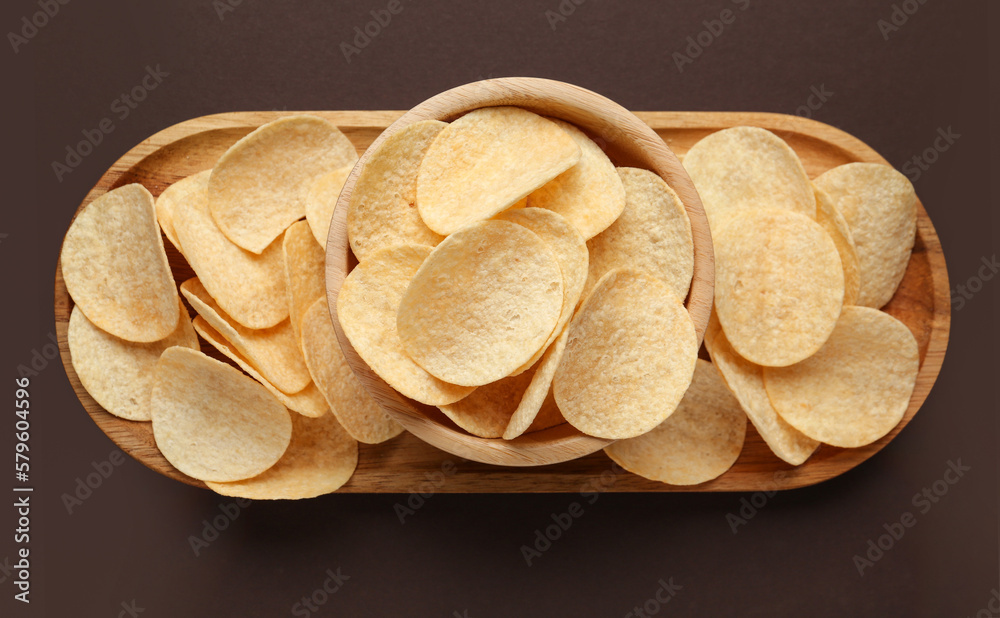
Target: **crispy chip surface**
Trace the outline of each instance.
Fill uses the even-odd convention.
[[[529,360],[548,340],[559,318],[564,298],[563,275],[555,255],[540,237],[523,226],[506,221],[490,220],[471,225],[449,236],[432,251],[411,280],[399,304],[397,326],[404,351],[430,374],[449,383],[470,386],[489,384],[511,374]]]
[[[77,306],[73,308],[68,326],[68,341],[73,367],[85,389],[105,410],[118,417],[138,421],[150,421],[150,397],[156,363],[163,351],[171,346],[181,346],[199,350],[198,340],[186,310],[181,309],[175,331],[163,340],[149,343],[130,342],[113,336],[94,326]]]
[[[440,133],[428,149],[420,165],[417,189],[417,206],[423,222],[436,233],[446,235],[477,221],[487,219],[506,209],[580,161],[580,148],[569,134],[551,121],[529,111],[513,107],[491,107],[474,110],[454,121]]]
[[[536,421],[541,425],[550,426],[563,421],[556,408],[556,421],[548,424],[548,419],[540,418],[551,390],[554,375],[564,353],[569,333],[568,328],[564,327],[561,334],[543,356],[534,368],[531,381],[526,388],[503,433],[502,437],[507,440],[513,439],[532,429],[537,430]]]
[[[682,299],[686,298],[693,275],[694,253],[691,225],[683,204],[675,192],[656,173],[636,168],[618,168],[625,191],[626,205],[620,216],[605,230],[587,242],[590,255],[590,269],[583,294],[585,298],[603,275],[616,268],[632,268],[644,271],[661,279]]]
[[[443,405],[457,401],[470,394],[474,388],[445,382],[428,373],[405,353],[397,329],[397,309],[409,283],[431,251],[431,247],[415,245],[403,245],[379,250],[357,266],[346,278],[339,293],[337,311],[343,331],[358,354],[379,377],[405,396],[428,405]]]
[[[765,442],[775,455],[787,463],[797,466],[806,461],[818,447],[819,443],[803,434],[780,417],[771,404],[764,386],[762,368],[740,357],[732,348],[719,326],[714,312],[705,336],[705,345],[716,368]]]
[[[818,223],[804,215],[785,210],[769,209],[754,209],[732,213],[713,234],[715,239],[716,309],[723,331],[737,353],[754,363],[765,366],[788,366],[809,357],[819,349],[833,330],[842,307],[844,294],[844,272],[834,242]]]
[[[739,457],[745,438],[747,416],[712,364],[698,359],[692,382],[674,413],[650,431],[638,437],[617,441],[604,449],[610,458],[627,470],[645,478],[675,485],[695,485],[715,479],[727,471]]]
[[[326,297],[325,276],[325,250],[315,240],[306,221],[299,221],[289,227],[284,236],[283,244],[286,284],[288,295],[290,323],[297,340],[301,342],[301,323],[307,310],[316,300]]]
[[[60,264],[67,289],[74,302],[93,324],[106,332],[128,341],[147,343],[160,340],[170,335],[176,328],[179,316],[179,299],[170,269],[155,214],[153,196],[140,184],[129,184],[110,191],[87,205],[74,220],[66,234],[61,251]]]
[[[830,236],[836,246],[844,271],[845,286],[844,305],[856,305],[860,289],[860,270],[859,261],[853,236],[845,219],[835,207],[829,195],[817,188],[815,191],[817,203],[817,213],[816,220]]]
[[[625,206],[625,190],[612,162],[596,143],[575,126],[559,119],[549,118],[569,134],[580,148],[581,154],[579,162],[529,195],[527,205],[551,210],[561,215],[577,228],[584,239],[588,240],[602,232],[618,218]]]
[[[206,171],[183,179],[171,186],[173,204],[172,209],[174,226],[185,257],[211,296],[233,320],[248,328],[263,329],[276,325],[288,317],[288,305],[281,242],[275,242],[259,255],[244,250],[231,242],[217,226],[208,209],[207,188],[211,171]]]
[[[698,342],[693,324],[681,301],[665,283],[650,275],[637,271],[619,269],[606,274],[585,301],[569,326],[567,346],[554,376],[553,389],[556,403],[566,420],[584,433],[602,438],[619,439],[634,437],[649,431],[671,415],[691,382],[698,351]]]
[[[764,369],[764,381],[768,396],[778,413],[790,424],[812,438],[831,445],[849,448],[867,445],[889,433],[902,419],[911,398],[920,364],[918,344],[907,326],[886,313],[866,307],[846,307],[833,333],[818,353],[802,362],[789,367]]]
[[[209,488],[222,495],[258,500],[293,500],[311,498],[334,492],[346,483],[354,473],[358,459],[358,444],[338,422],[334,415],[325,415],[319,418],[310,418],[299,415],[292,415],[292,432],[290,444],[284,454],[275,465],[259,475],[245,480],[225,483],[207,482]]]
[[[353,165],[348,165],[315,178],[310,187],[306,200],[305,212],[307,221],[314,236],[319,244],[325,248],[332,219],[336,204],[348,177],[353,169]]]
[[[417,209],[417,181],[421,162],[430,145],[447,124],[436,120],[427,120],[412,124],[388,137],[369,157],[357,180],[351,195],[347,217],[348,237],[353,251],[358,260],[363,260],[375,250],[395,245],[412,244],[435,246],[442,240],[442,236],[427,228]]]
[[[219,160],[212,171],[208,187],[208,200],[211,214],[221,230],[231,241],[250,252],[260,254],[293,222],[305,216],[306,198],[314,180],[320,175],[354,164],[358,158],[354,147],[344,134],[330,122],[314,116],[298,115],[282,118],[259,127],[232,146]]]
[[[810,181],[797,155],[781,138],[763,128],[739,126],[712,133],[695,144],[684,157],[683,165],[688,172],[701,198],[705,212],[713,231],[720,226],[724,218],[734,211],[765,208],[785,209],[814,218],[816,213],[815,199]]]
[[[292,432],[292,424],[288,411],[263,387],[231,366],[184,347],[171,347],[164,351],[157,364],[151,398],[152,428],[157,447],[171,464],[185,474],[204,481],[236,481],[256,476],[274,465],[282,456],[289,444]]]
[[[244,327],[230,318],[215,302],[198,279],[194,278],[184,282],[181,286],[181,291],[198,314],[203,318],[262,375],[279,390],[287,394],[293,394],[305,389],[311,380],[296,337],[288,320],[270,328],[255,330]]]
[[[829,195],[838,211],[842,214],[850,229],[856,246],[860,270],[860,288],[857,305],[879,308],[887,304],[894,294],[905,273],[915,241],[917,210],[917,199],[912,184],[904,175],[887,165],[871,163],[851,163],[834,168],[816,178],[814,184]]]
[[[183,254],[173,221],[173,212],[178,198],[183,196],[184,192],[184,180],[174,183],[166,188],[155,200],[155,211],[157,220],[164,234],[177,250]]]
[[[306,362],[315,383],[325,397],[333,414],[352,437],[361,442],[372,444],[381,443],[401,433],[404,429],[383,410],[362,385],[348,363],[338,342],[325,297],[315,301],[304,317],[301,328],[302,342]]]
[[[533,378],[533,372],[527,371],[514,376],[505,377],[495,382],[478,387],[470,395],[455,403],[439,406],[440,410],[461,428],[473,435],[483,438],[501,438]]]

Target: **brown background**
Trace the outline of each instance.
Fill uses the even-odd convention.
[[[861,467],[823,485],[774,495],[735,535],[726,520],[750,495],[601,495],[530,568],[519,550],[580,495],[435,495],[401,525],[393,507],[407,496],[335,495],[301,503],[254,503],[196,558],[187,541],[230,500],[168,480],[129,459],[69,515],[60,497],[116,450],[80,407],[57,360],[49,362],[32,381],[33,589],[31,612],[12,602],[13,584],[0,568],[0,615],[118,616],[132,600],[148,616],[282,616],[324,583],[328,567],[351,577],[316,615],[377,616],[621,616],[655,596],[661,578],[683,587],[657,616],[973,616],[987,606],[998,585],[997,332],[992,320],[1000,282],[990,280],[954,314],[951,345],[938,383],[916,420],[887,448]],[[753,110],[793,113],[821,86],[832,95],[812,116],[859,136],[898,167],[933,144],[939,127],[962,135],[915,183],[946,250],[953,288],[975,277],[982,259],[995,256],[995,195],[990,193],[991,90],[995,107],[997,54],[988,43],[998,18],[987,2],[927,2],[885,41],[877,23],[892,18],[893,1],[751,2],[634,2],[586,0],[552,30],[544,11],[559,11],[560,0],[479,3],[402,0],[403,11],[349,64],[338,47],[389,2],[243,1],[220,19],[211,0],[153,3],[77,0],[66,5],[17,52],[3,48],[6,139],[0,245],[4,321],[3,364],[11,394],[18,364],[31,364],[53,330],[52,283],[59,242],[82,196],[117,157],[149,134],[189,117],[230,110],[404,109],[443,89],[480,78],[516,75],[543,76],[578,83],[638,110]],[[59,183],[50,165],[104,117],[112,117],[116,129]],[[909,510],[918,522],[861,578],[851,559]],[[735,9],[737,19],[681,73],[671,58],[725,8]],[[114,99],[140,82],[148,64],[170,73],[124,121],[110,108]],[[912,496],[942,478],[950,459],[972,468],[926,515],[913,508]],[[34,0],[5,1],[0,22],[4,31],[20,31],[22,18],[39,10]],[[13,508],[0,506],[0,567],[12,551]],[[0,425],[0,462],[11,460],[13,417],[9,410]]]

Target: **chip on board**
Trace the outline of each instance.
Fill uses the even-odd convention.
[[[288,294],[289,310],[291,326],[297,340],[301,342],[301,323],[307,310],[317,299],[326,298],[325,273],[325,247],[320,246],[314,238],[306,221],[300,221],[293,224],[284,234],[283,249],[285,267],[286,287]]]
[[[173,212],[178,198],[183,197],[184,191],[184,183],[183,180],[174,183],[167,187],[155,200],[155,211],[158,223],[164,234],[177,250],[183,254],[179,240],[177,236],[173,220]]]
[[[529,195],[528,206],[549,209],[561,215],[577,228],[586,241],[599,234],[615,221],[625,207],[625,191],[614,165],[598,145],[574,125],[558,119],[549,118],[570,135],[580,148],[581,156],[578,163]]]
[[[113,336],[94,326],[77,306],[73,308],[68,325],[68,341],[73,367],[86,391],[106,410],[117,417],[135,421],[150,421],[150,396],[156,363],[163,351],[171,346],[181,346],[199,350],[198,339],[186,310],[182,309],[175,331],[162,340],[149,343],[130,342]]]
[[[431,251],[431,247],[415,245],[402,245],[379,250],[352,270],[345,280],[339,293],[337,311],[343,331],[358,354],[379,377],[405,396],[428,405],[444,405],[458,401],[473,391],[472,387],[457,385],[445,382],[431,375],[405,353],[397,331],[397,312],[400,301],[411,280]]]
[[[210,295],[229,316],[246,328],[261,329],[272,327],[289,317],[282,247],[281,242],[275,242],[259,255],[244,250],[231,242],[217,226],[208,209],[207,190],[210,170],[182,179],[171,186],[174,203],[172,207],[173,222],[184,256]]]
[[[860,269],[860,289],[857,305],[880,308],[890,301],[905,273],[915,241],[917,212],[917,199],[913,186],[905,176],[890,166],[872,163],[851,163],[831,169],[815,179],[815,184],[829,195],[838,211],[842,214],[850,229],[856,246]]]
[[[852,448],[867,445],[885,436],[902,420],[913,392],[920,364],[918,344],[908,327],[887,313],[865,307],[846,307],[827,343],[815,355],[791,367],[764,368],[764,382],[769,397],[777,412],[790,424],[812,438],[834,446]]]
[[[348,177],[353,169],[354,165],[349,165],[322,175],[314,179],[307,194],[305,210],[306,220],[316,240],[325,249],[333,215],[337,202]]]
[[[844,270],[845,288],[844,305],[856,305],[860,288],[860,270],[859,261],[853,236],[846,221],[833,204],[831,199],[827,193],[817,188],[815,192],[817,203],[817,213],[816,220],[830,236],[836,246]]]
[[[363,260],[377,249],[395,245],[412,244],[436,246],[443,238],[425,225],[417,208],[417,181],[422,159],[433,141],[448,124],[435,120],[425,120],[410,125],[392,134],[376,150],[369,154],[365,165],[357,179],[350,197],[347,215],[347,234],[353,251],[358,260]]]
[[[245,480],[225,483],[207,482],[207,486],[218,494],[255,500],[292,500],[312,498],[334,492],[346,483],[354,473],[358,460],[358,444],[338,422],[332,414],[316,418],[310,418],[299,415],[292,415],[292,432],[290,444],[280,460],[261,474]]]
[[[333,414],[352,437],[361,442],[375,444],[391,439],[402,432],[403,428],[383,410],[361,383],[347,362],[336,335],[325,296],[316,301],[305,314],[301,328],[302,343],[306,361],[314,382],[323,394]]]
[[[620,439],[638,436],[652,429],[672,414],[691,382],[699,347],[694,326],[679,297],[661,280],[639,271],[620,269],[607,273],[583,303],[570,325],[567,346],[552,382],[555,400],[566,421],[584,433],[601,438]]]
[[[180,289],[197,313],[202,317],[258,371],[279,390],[287,394],[295,394],[310,384],[311,378],[302,355],[298,340],[292,330],[290,322],[286,320],[271,328],[255,330],[244,327],[233,320],[219,307],[201,284],[200,279],[194,278],[183,282]]]
[[[509,375],[529,360],[549,339],[559,319],[564,299],[563,275],[554,253],[539,236],[521,225],[498,219],[473,224],[449,236],[432,251],[411,280],[399,304],[397,323],[399,338],[407,355],[432,375],[451,384],[480,387]]]
[[[487,219],[508,208],[580,161],[580,148],[569,134],[553,122],[529,111],[513,107],[489,107],[472,111],[453,122],[440,133],[428,149],[419,168],[417,192],[417,206],[424,223],[435,233],[446,235],[475,222]]]
[[[713,232],[727,215],[738,210],[767,208],[786,209],[815,219],[816,209],[812,185],[798,156],[781,138],[765,129],[745,126],[737,126],[712,133],[693,145],[683,159],[683,165],[697,189]]]
[[[819,224],[804,215],[786,210],[770,209],[756,209],[737,212],[728,216],[721,227],[712,233],[715,240],[715,299],[718,318],[729,342],[742,357],[762,366],[788,366],[809,357],[819,349],[833,330],[843,305],[845,285],[843,268],[834,242]]]
[[[208,200],[211,214],[224,234],[237,245],[253,253],[260,254],[293,222],[305,216],[306,198],[314,180],[320,175],[354,164],[357,160],[356,150],[346,136],[329,121],[310,115],[297,115],[283,118],[263,125],[234,144],[218,161],[212,171],[208,188]]]
[[[677,194],[656,173],[636,168],[618,168],[625,191],[626,205],[620,216],[605,230],[587,242],[590,255],[590,268],[583,294],[584,298],[604,274],[616,268],[632,268],[649,273],[667,283],[678,297],[686,299],[692,278],[694,265],[694,251],[691,224],[684,206]]]
[[[106,332],[128,341],[147,343],[160,340],[170,335],[176,328],[179,316],[179,299],[167,258],[155,213],[153,196],[140,184],[128,184],[110,191],[91,202],[77,215],[66,234],[61,251],[60,264],[66,287],[74,302],[93,324]]]
[[[152,427],[156,445],[167,460],[183,473],[200,480],[226,482],[241,480],[258,475],[272,466],[282,457],[291,440],[292,424],[288,411],[262,386],[233,367],[186,347],[171,347],[164,351],[157,363],[151,399]]]
[[[674,485],[697,485],[714,479],[725,473],[736,461],[741,453],[746,433],[747,417],[740,405],[711,363],[698,359],[692,382],[674,413],[649,432],[634,438],[616,441],[604,449],[610,458],[627,470],[645,478]]]

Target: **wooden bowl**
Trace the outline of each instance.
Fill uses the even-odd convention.
[[[331,315],[335,316],[340,287],[355,261],[347,237],[347,205],[358,177],[373,151],[389,136],[415,122],[432,119],[450,121],[474,109],[497,106],[517,106],[543,115],[562,119],[579,127],[601,146],[615,165],[638,167],[655,172],[677,192],[685,206],[691,222],[694,245],[694,269],[692,285],[686,303],[700,341],[704,335],[713,303],[714,261],[710,231],[699,196],[677,157],[651,128],[623,107],[591,91],[562,82],[533,78],[502,78],[471,83],[441,93],[416,106],[389,126],[363,155],[349,176],[337,202],[328,237],[326,271],[328,299]],[[567,423],[510,440],[478,438],[461,430],[438,410],[406,398],[387,385],[358,355],[344,334],[338,320],[334,319],[335,330],[348,362],[360,380],[380,405],[408,431],[431,445],[463,458],[489,464],[512,466],[533,466],[557,463],[585,456],[607,446],[612,441],[584,435]]]

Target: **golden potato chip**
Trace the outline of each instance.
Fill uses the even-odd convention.
[[[455,403],[439,406],[440,410],[461,428],[473,435],[483,438],[500,438],[503,434],[533,378],[533,372],[528,371],[514,376],[509,376],[492,383],[478,387],[470,395]]]
[[[683,204],[675,192],[656,173],[636,168],[618,168],[625,191],[626,205],[620,216],[605,230],[587,242],[590,255],[590,265],[583,297],[587,296],[597,282],[605,273],[617,268],[633,268],[658,277],[670,287],[680,299],[686,299],[693,275],[694,253],[691,225]]]
[[[556,212],[539,208],[526,207],[516,210],[510,209],[499,214],[496,218],[521,225],[539,236],[554,254],[558,262],[563,275],[564,291],[563,303],[556,326],[543,346],[524,364],[513,373],[520,373],[533,366],[562,332],[564,327],[570,320],[580,300],[588,274],[589,257],[586,243],[581,235],[572,224]]]
[[[290,443],[292,424],[288,411],[263,387],[231,366],[184,347],[171,347],[164,351],[157,363],[151,399],[152,427],[156,445],[167,460],[183,473],[201,480],[225,482],[246,479],[264,472],[279,460]]]
[[[355,163],[358,158],[354,146],[338,128],[324,119],[306,114],[281,118],[261,126],[234,144],[217,162],[208,181],[208,200],[211,214],[222,231],[232,242],[253,253],[260,254],[293,222],[305,216],[306,197],[316,177]]]
[[[674,485],[696,485],[715,479],[731,468],[741,453],[745,437],[747,416],[710,362],[698,359],[692,382],[674,413],[650,431],[638,437],[617,441],[604,449],[610,458],[627,470],[645,478]]]
[[[155,200],[155,211],[157,220],[164,234],[177,250],[183,254],[179,240],[177,236],[173,220],[173,213],[177,199],[183,192],[183,180],[174,183],[167,187]]]
[[[300,325],[307,310],[317,299],[326,298],[325,275],[325,248],[317,244],[306,221],[299,221],[289,227],[284,236],[283,248],[291,327],[297,341],[301,342]]]
[[[358,462],[358,444],[340,425],[334,415],[326,415],[319,418],[310,418],[299,415],[292,415],[292,431],[290,444],[280,460],[260,475],[244,480],[224,483],[205,482],[209,488],[221,495],[257,500],[293,500],[311,498],[334,492],[346,483],[353,474]]]
[[[105,410],[118,417],[136,421],[150,421],[150,397],[156,363],[163,350],[173,346],[181,346],[199,350],[198,339],[185,309],[181,309],[175,331],[163,340],[149,343],[134,343],[113,336],[94,326],[76,305],[71,312],[68,330],[68,341],[73,367],[85,389]]]
[[[271,327],[288,318],[288,304],[281,242],[275,242],[259,255],[244,250],[231,242],[216,225],[208,209],[207,192],[210,170],[186,178],[172,185],[173,195],[172,215],[175,229],[186,259],[208,292],[235,321],[248,328],[262,329]]]
[[[549,118],[569,134],[580,148],[581,155],[578,163],[536,190],[528,196],[528,206],[544,208],[557,212],[575,226],[586,240],[598,235],[617,219],[625,207],[625,190],[613,164],[599,146],[574,125],[558,119]]]
[[[737,212],[726,217],[723,225],[712,234],[715,239],[716,309],[723,331],[737,353],[754,363],[765,366],[788,366],[809,357],[819,349],[832,331],[842,308],[845,287],[843,269],[834,242],[818,223],[804,215],[785,210],[756,209]]]
[[[705,212],[713,231],[722,224],[722,220],[730,213],[740,210],[765,208],[784,209],[814,218],[816,213],[815,199],[810,181],[798,156],[782,139],[769,131],[758,127],[737,126],[710,134],[692,146],[684,158],[683,163],[701,198]]]
[[[94,325],[108,333],[125,340],[142,343],[158,341],[170,335],[177,328],[179,301],[155,215],[153,196],[140,184],[129,184],[110,191],[91,202],[77,216],[66,233],[61,252],[61,268],[67,289],[74,302]]]
[[[561,413],[555,401],[553,391],[551,385],[541,407],[532,423],[524,433],[528,434],[536,431],[540,431],[566,422]]]
[[[793,366],[780,368],[764,368],[764,382],[770,401],[783,419],[811,438],[836,446],[850,448],[867,445],[889,433],[901,420],[909,404],[920,365],[918,344],[907,326],[886,313],[866,307],[846,307],[832,335],[815,355]]]
[[[305,209],[306,220],[317,242],[325,249],[329,230],[336,204],[348,177],[353,169],[354,165],[348,165],[331,172],[321,175],[314,180],[307,195]]]
[[[447,124],[436,120],[427,120],[412,124],[389,136],[369,157],[357,180],[350,198],[347,216],[348,237],[353,251],[358,260],[363,260],[377,249],[404,244],[436,246],[443,238],[425,225],[417,208],[417,180],[421,162],[430,145]]]
[[[303,389],[293,394],[286,394],[278,389],[255,369],[248,360],[206,321],[201,315],[194,317],[193,325],[197,333],[222,354],[234,362],[275,397],[283,406],[300,414],[313,418],[319,417],[327,413],[329,407],[319,389],[311,382]]]
[[[816,220],[830,236],[836,246],[844,271],[845,286],[844,305],[853,305],[857,302],[860,286],[860,276],[859,263],[855,244],[849,227],[843,217],[833,204],[831,199],[826,192],[816,188],[815,191],[817,206]]]
[[[570,325],[567,346],[554,376],[553,389],[556,402],[566,421],[586,434],[609,439],[631,438],[647,432],[670,416],[691,382],[699,347],[693,323],[679,298],[662,280],[638,271],[619,269],[607,273],[584,302]]]
[[[431,251],[431,246],[403,245],[379,250],[357,266],[346,278],[339,293],[337,311],[343,331],[358,354],[380,378],[405,396],[428,405],[445,405],[459,400],[471,393],[473,388],[451,384],[440,380],[425,371],[405,353],[397,331],[397,309],[409,283]]]
[[[705,344],[713,363],[764,441],[776,456],[795,467],[806,461],[818,447],[819,443],[803,434],[783,420],[772,407],[764,386],[762,368],[742,358],[734,351],[722,332],[714,312],[705,335]]]
[[[381,443],[401,433],[404,429],[382,409],[360,382],[347,362],[337,338],[325,297],[315,301],[304,317],[301,328],[302,341],[306,362],[314,381],[325,397],[333,414],[352,437],[361,442],[372,444]]]
[[[564,326],[560,335],[537,364],[531,373],[532,377],[505,428],[502,437],[507,440],[514,439],[531,429],[541,412],[550,392],[554,375],[564,353],[569,331]],[[560,414],[557,421],[563,421]]]
[[[491,107],[474,110],[454,121],[440,133],[428,149],[420,165],[417,188],[417,208],[425,224],[436,233],[446,235],[475,222],[489,218],[506,209],[577,163],[581,156],[580,149],[570,135],[553,122],[526,110],[513,107]]]
[[[524,227],[507,221],[489,220],[471,225],[449,236],[432,251],[411,280],[399,304],[397,322],[398,335],[406,354],[433,376],[452,384],[478,386],[491,383],[509,375],[532,357],[549,338],[559,318],[564,298],[563,275],[555,255],[538,235]]]
[[[890,301],[905,273],[915,241],[917,210],[917,200],[913,186],[905,176],[888,165],[869,163],[851,163],[831,169],[815,179],[816,186],[828,193],[838,211],[842,214],[850,229],[856,246],[860,270],[860,289],[857,305],[880,308]]]
[[[307,386],[311,380],[297,339],[288,320],[270,328],[255,330],[246,328],[233,320],[219,307],[201,284],[200,279],[194,278],[181,284],[181,290],[197,313],[205,319],[220,335],[243,355],[251,365],[279,390],[287,394],[297,393]]]

